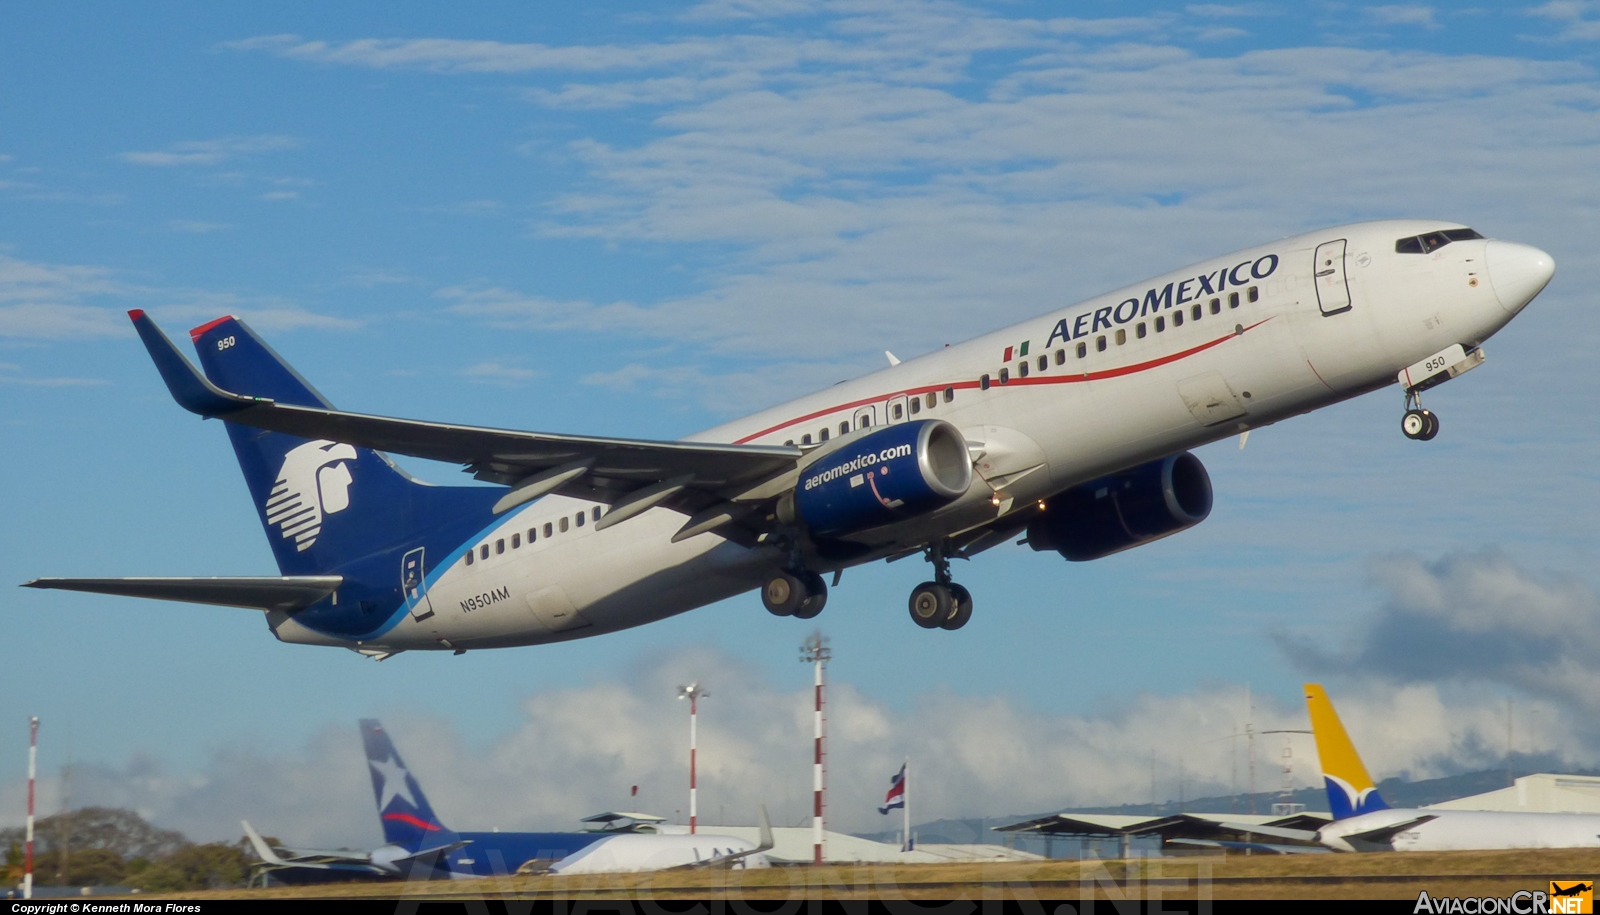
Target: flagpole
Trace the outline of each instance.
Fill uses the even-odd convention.
[[[904,762],[902,784],[902,801],[904,838],[903,851],[913,851],[910,822],[909,785],[909,755]]]
[[[36,773],[38,718],[33,716],[30,720],[30,739],[28,759],[28,775],[25,865],[23,887],[23,898],[31,901],[33,892],[35,808],[35,787]]]

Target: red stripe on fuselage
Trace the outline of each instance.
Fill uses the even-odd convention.
[[[1011,378],[1004,386],[1062,384],[1081,383],[1130,375],[1167,365],[1217,346],[1240,335],[1239,331],[1231,333],[1186,350],[1153,360],[1095,372]],[[734,444],[745,444],[788,427],[811,421],[822,416],[902,396],[920,395],[942,391],[946,388],[959,389],[981,388],[980,381],[972,380],[941,384],[928,385],[886,393],[816,411],[735,440]],[[1269,317],[1243,328],[1245,333],[1273,319]],[[991,384],[991,388],[998,386],[996,382]]]
[[[428,831],[436,831],[440,829],[440,826],[428,823],[412,815],[403,813],[390,813],[381,815],[383,820],[394,820],[407,823]]]

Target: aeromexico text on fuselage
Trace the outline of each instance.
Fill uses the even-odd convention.
[[[1071,319],[1063,318],[1056,323],[1046,344],[1047,348],[1058,340],[1072,340],[1092,335],[1115,324],[1126,324],[1139,318],[1218,294],[1229,288],[1245,287],[1253,280],[1262,280],[1273,274],[1279,265],[1280,257],[1274,253],[1180,281],[1168,282],[1164,287],[1147,289],[1142,299],[1131,297],[1114,306],[1107,305],[1082,313]]]

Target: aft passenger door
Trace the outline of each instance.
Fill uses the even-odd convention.
[[[1314,261],[1314,271],[1319,307],[1323,315],[1333,315],[1350,310],[1352,306],[1345,269],[1345,256],[1347,240],[1341,239],[1320,244],[1315,250]]]
[[[425,550],[420,547],[406,552],[402,558],[401,583],[405,603],[413,618],[420,621],[430,617],[434,614],[426,590],[424,562]]]

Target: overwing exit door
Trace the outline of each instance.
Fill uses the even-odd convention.
[[[1345,254],[1348,240],[1341,239],[1320,244],[1315,250],[1314,269],[1317,296],[1321,313],[1325,315],[1334,315],[1351,309],[1352,305],[1345,268]]]
[[[413,618],[419,621],[432,616],[433,612],[426,590],[424,561],[425,549],[420,547],[405,553],[402,559],[401,584],[405,603]]]

